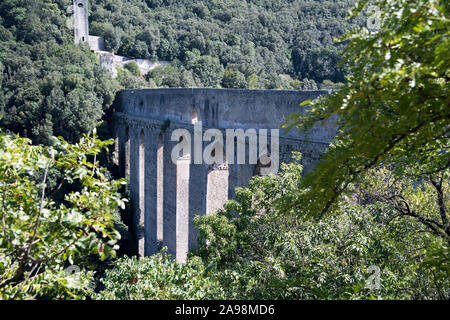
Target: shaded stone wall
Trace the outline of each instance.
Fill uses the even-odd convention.
[[[197,248],[197,232],[193,225],[194,215],[204,215],[222,207],[225,200],[234,197],[234,189],[239,186],[246,186],[253,175],[264,169],[258,164],[226,164],[220,165],[194,164],[190,155],[184,155],[174,164],[171,159],[172,150],[180,141],[171,141],[172,132],[179,128],[186,129],[194,140],[194,122],[202,121],[203,131],[212,128],[219,129],[225,138],[225,129],[277,129],[285,117],[295,112],[303,113],[306,107],[299,107],[300,103],[306,100],[311,100],[328,92],[323,90],[310,91],[239,90],[229,89],[150,89],[146,90],[125,90],[120,93],[118,106],[114,115],[118,156],[118,165],[124,175],[129,174],[131,198],[134,215],[131,230],[136,237],[136,243],[140,255],[150,255],[156,253],[159,245],[167,246],[178,262],[185,262],[187,250]],[[289,132],[287,135],[280,130],[280,162],[290,162],[292,151],[301,151],[304,170],[309,171],[319,159],[337,130],[332,122],[318,125],[306,133]],[[203,141],[203,149],[212,142]],[[246,151],[246,163],[248,163],[248,145]],[[195,144],[191,140],[193,153]],[[272,141],[269,135],[268,142]]]
[[[78,44],[84,42],[89,42],[88,10],[88,0],[73,0],[74,16],[74,31],[75,43]]]

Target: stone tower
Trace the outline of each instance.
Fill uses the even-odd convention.
[[[73,0],[74,14],[74,27],[75,43],[78,44],[84,42],[89,42],[89,37],[88,14],[88,0]]]

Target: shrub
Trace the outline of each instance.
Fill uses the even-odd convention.
[[[207,277],[207,273],[200,259],[196,258],[191,259],[185,264],[178,264],[164,251],[150,257],[139,258],[133,257],[124,257],[115,261],[114,266],[111,270],[107,270],[105,276],[101,281],[105,288],[99,293],[93,296],[96,299],[123,300],[144,300],[162,299],[166,300],[179,299],[219,299],[223,297],[223,292],[216,281],[211,277]]]
[[[126,64],[125,64],[124,68],[131,72],[132,74],[136,76],[140,76],[141,74],[138,64],[135,62],[133,61]]]

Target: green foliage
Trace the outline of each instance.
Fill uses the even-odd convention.
[[[149,80],[153,80],[158,87],[172,87],[176,88],[189,87],[199,87],[200,80],[196,77],[194,78],[192,71],[188,71],[185,67],[182,66],[176,61],[167,66],[161,66],[154,69],[149,72],[148,76]]]
[[[52,135],[65,137],[69,142],[78,141],[84,133],[92,130],[113,101],[117,86],[107,71],[101,69],[94,54],[85,47],[74,46],[72,31],[66,27],[65,6],[69,6],[69,1],[54,2],[41,0],[23,1],[7,0],[0,3],[0,34],[0,64],[4,70],[0,96],[0,126],[32,139],[34,143],[50,143]]]
[[[66,27],[66,8],[73,3],[68,0],[3,0],[0,4],[0,126],[52,147],[32,146],[30,140],[0,134],[0,299],[65,298],[128,299],[425,299],[450,297],[449,224],[448,84],[449,72],[448,4],[443,0],[376,1],[382,12],[383,25],[379,32],[355,29],[338,43],[332,39],[364,21],[363,7],[368,2],[362,0],[349,21],[343,18],[353,1],[298,0],[200,1],[188,0],[95,0],[90,2],[90,33],[104,37],[106,49],[124,56],[173,61],[170,65],[157,68],[148,73],[148,82],[141,77],[135,62],[118,69],[117,80],[112,80],[86,46],[74,46],[72,30]],[[107,171],[99,166],[100,152],[110,144],[87,135],[76,145],[51,137],[58,134],[72,143],[94,128],[112,103],[117,88],[174,87],[215,87],[263,89],[315,89],[341,90],[311,103],[305,113],[290,116],[284,127],[308,130],[318,121],[333,120],[339,125],[339,134],[315,170],[304,178],[299,163],[284,165],[278,176],[254,178],[248,188],[237,188],[236,198],[215,214],[194,219],[200,233],[200,248],[183,264],[177,264],[164,253],[141,259],[127,257],[114,261],[112,269],[94,277],[96,259],[115,258],[121,232],[126,235],[126,226],[118,220],[118,209],[125,205],[118,191],[124,182],[109,180]],[[381,288],[366,288],[370,265],[381,267]],[[82,267],[76,277],[66,272],[69,265]],[[95,279],[101,278],[100,292],[94,293]],[[346,42],[343,65],[337,65]],[[168,120],[161,126],[162,132],[171,125]]]
[[[347,83],[336,93],[317,100],[308,105],[304,115],[294,114],[286,122],[284,127],[290,129],[307,130],[319,121],[336,121],[339,131],[338,136],[323,157],[321,162],[303,181],[302,186],[309,188],[305,196],[292,198],[286,209],[297,207],[303,214],[319,215],[329,210],[339,197],[344,194],[350,184],[381,162],[395,164],[395,175],[435,173],[449,168],[450,163],[448,130],[450,117],[449,98],[450,43],[449,36],[449,8],[445,1],[431,0],[397,1],[380,0],[373,3],[381,8],[382,24],[379,32],[372,32],[362,29],[350,33],[344,38],[349,41],[344,54],[344,62],[350,73]],[[366,1],[362,1],[354,15],[363,10]]]
[[[342,87],[343,85],[343,83],[333,83],[333,82],[328,80],[324,80],[320,85],[320,89],[338,89]]]
[[[344,71],[337,66],[344,43],[335,43],[334,38],[354,26],[365,22],[364,17],[357,17],[351,20],[345,20],[347,10],[353,5],[354,0],[337,1],[317,0],[291,0],[251,1],[237,0],[209,1],[185,0],[181,1],[139,0],[95,0],[90,2],[91,33],[104,37],[107,49],[124,56],[164,60],[169,61],[178,60],[197,77],[193,82],[199,87],[214,87],[221,83],[221,79],[212,79],[198,70],[219,63],[223,69],[233,69],[243,74],[248,82],[251,75],[255,74],[261,79],[260,88],[278,88],[271,79],[272,75],[287,74],[296,79],[301,80],[307,78],[319,83],[326,79],[336,82],[344,82]],[[190,56],[186,53],[198,50],[202,58],[201,65],[189,64]],[[180,86],[175,82],[171,81],[163,86]],[[182,82],[182,86],[190,87],[187,83]],[[170,68],[159,71],[171,72]]]
[[[225,70],[224,75],[222,79],[222,87],[227,88],[245,88],[247,83],[245,77],[242,73],[237,70],[230,69],[226,69],[228,70]]]
[[[259,77],[255,74],[251,74],[248,79],[248,81],[247,88],[252,89],[258,89],[259,87]]]
[[[0,299],[26,299],[38,297],[67,298],[81,298],[91,291],[90,284],[94,273],[89,270],[92,266],[86,258],[92,254],[103,260],[110,256],[115,256],[120,235],[113,227],[118,208],[124,208],[124,200],[117,191],[124,182],[108,180],[104,169],[99,166],[95,157],[113,141],[103,142],[97,139],[95,134],[83,137],[78,144],[70,145],[62,139],[54,138],[53,147],[32,146],[29,139],[0,134],[0,212],[1,216],[0,235]],[[72,275],[65,270],[70,265],[76,265],[81,268],[76,285],[71,280]],[[56,171],[59,175],[58,184],[52,187],[47,184],[50,173]]]
[[[124,67],[134,75],[136,76],[140,76],[140,71],[139,67],[137,63],[133,61],[134,62],[127,63]]]
[[[293,80],[290,82],[290,86],[294,89],[300,89],[302,85],[302,82],[298,80]]]
[[[343,201],[335,212],[319,220],[299,220],[297,211],[279,211],[278,201],[289,195],[301,185],[301,168],[299,164],[292,163],[283,167],[278,176],[253,178],[248,188],[237,188],[236,200],[228,202],[222,210],[213,215],[195,218],[195,222],[200,231],[201,246],[198,253],[210,268],[210,273],[221,283],[227,298],[246,299],[410,299],[437,298],[448,299],[450,292],[448,261],[442,260],[448,257],[448,248],[444,251],[435,249],[443,240],[431,233],[423,232],[423,225],[418,221],[404,217],[395,217],[394,211],[382,201],[374,200],[369,201],[370,194],[377,191],[379,186],[354,191],[353,197]],[[380,289],[370,289],[365,286],[370,274],[369,267],[373,265],[381,268]],[[406,192],[405,197],[415,197],[418,193],[423,200],[433,198],[432,189],[424,190],[418,186]],[[384,181],[376,172],[370,180]],[[426,265],[430,258],[436,269],[431,269]],[[433,255],[439,256],[441,260],[433,259]]]
[[[204,56],[200,55],[200,51],[194,48],[193,52],[186,52],[186,64],[187,68],[192,70],[193,74],[202,82],[205,87],[217,87],[222,79],[224,72],[223,66],[221,64],[218,58],[214,58],[210,56]]]
[[[422,259],[421,266],[427,268],[433,275],[436,282],[446,283],[450,277],[450,267],[448,258],[450,254],[449,245],[449,237],[450,231],[449,220],[450,195],[449,191],[450,183],[447,170],[439,173],[424,175],[420,177],[408,175],[398,178],[389,170],[383,167],[376,170],[370,170],[355,188],[358,196],[358,200],[361,204],[376,202],[378,208],[391,213],[391,220],[397,219],[409,219],[415,221],[420,227],[417,232],[429,233],[433,236],[427,236],[428,246],[421,248]],[[439,292],[439,298],[445,298],[446,293]]]
[[[139,89],[148,88],[152,87],[151,83],[146,81],[141,77],[136,76],[135,74],[128,70],[129,68],[133,68],[134,67],[129,67],[127,68],[128,64],[126,64],[125,69],[118,67],[116,67],[117,71],[117,76],[116,80],[117,80],[120,86],[120,88],[128,88]]]
[[[192,300],[203,299],[218,299],[222,298],[223,293],[217,281],[212,277],[207,277],[205,268],[199,259],[191,259],[185,264],[178,264],[163,251],[160,253],[152,256],[139,259],[134,257],[130,258],[126,257],[119,259],[114,262],[114,268],[106,271],[106,275],[101,281],[105,288],[99,293],[93,296],[96,299],[119,300],[141,300],[146,299],[151,300],[155,299],[170,300],[178,299],[179,300],[188,299]]]

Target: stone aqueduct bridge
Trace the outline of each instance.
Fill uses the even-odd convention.
[[[136,243],[140,255],[150,255],[156,253],[161,245],[167,246],[178,262],[184,262],[188,250],[196,248],[197,242],[197,232],[193,225],[194,215],[205,215],[221,208],[226,200],[234,197],[234,188],[247,185],[252,176],[257,175],[262,168],[261,164],[248,164],[248,148],[246,148],[246,164],[227,164],[219,165],[195,164],[185,156],[174,164],[171,159],[172,148],[180,141],[170,141],[173,130],[181,128],[186,129],[194,136],[194,123],[202,121],[203,131],[213,128],[223,131],[225,136],[225,129],[277,129],[287,115],[304,110],[298,105],[305,100],[311,100],[328,91],[284,91],[262,90],[208,89],[149,89],[147,90],[125,90],[120,93],[113,122],[116,135],[116,150],[118,164],[123,175],[129,175],[130,183],[130,192],[133,214],[133,224],[130,229],[136,238]],[[280,130],[279,147],[280,163],[290,161],[292,151],[300,151],[302,155],[302,164],[307,172],[319,158],[336,132],[334,126],[329,124],[319,125],[304,135],[293,131],[286,135]],[[203,142],[204,148],[212,142]]]

